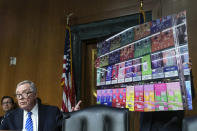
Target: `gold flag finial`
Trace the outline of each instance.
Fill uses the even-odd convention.
[[[144,5],[143,0],[139,0],[139,23],[141,24],[146,22],[145,12],[144,11],[143,7]]]
[[[69,22],[70,18],[73,14],[74,13],[69,13],[66,17],[66,24],[69,25]]]
[[[143,10],[143,0],[140,0],[140,10]]]
[[[72,13],[66,14],[64,9],[64,24],[67,26],[69,26],[70,22],[71,16],[73,16],[74,13]]]

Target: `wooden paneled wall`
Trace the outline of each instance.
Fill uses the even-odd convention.
[[[21,0],[17,1],[13,0],[8,1],[6,0],[2,0],[0,3],[0,97],[7,95],[13,96],[15,92],[15,88],[17,83],[21,81],[26,79],[31,80],[37,85],[38,91],[38,95],[42,100],[43,103],[59,106],[60,108],[62,97],[62,89],[60,88],[60,84],[62,68],[64,43],[65,36],[64,27],[64,11],[63,13],[64,6],[61,1],[36,0],[32,1]],[[14,56],[17,60],[15,66],[9,66],[9,56]]]

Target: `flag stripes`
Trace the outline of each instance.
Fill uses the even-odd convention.
[[[63,70],[61,82],[61,87],[63,88],[62,111],[66,112],[70,112],[72,108],[75,104],[75,98],[76,98],[75,94],[75,90],[73,78],[72,67],[72,56],[71,39],[71,34],[70,29],[67,25],[66,27],[66,31],[65,44],[64,50],[63,65]]]

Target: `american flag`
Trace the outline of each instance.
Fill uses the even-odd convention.
[[[73,79],[72,66],[72,56],[71,39],[71,33],[70,28],[66,26],[65,44],[64,51],[63,69],[63,72],[61,81],[61,85],[63,88],[63,94],[62,107],[62,111],[66,112],[70,112],[72,108],[75,104],[75,99],[76,99],[74,83]]]

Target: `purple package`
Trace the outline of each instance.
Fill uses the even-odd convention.
[[[140,76],[142,75],[141,68],[141,58],[137,58],[139,59],[135,59],[132,61],[133,69],[133,81],[141,81],[142,77]]]
[[[132,73],[133,73],[132,61],[129,61],[125,62],[125,82],[131,82],[132,80],[132,75],[133,77]]]
[[[105,98],[104,103],[104,105],[111,106],[112,106],[112,89],[104,89],[104,94],[103,94]]]
[[[157,20],[153,20],[151,23],[151,34],[154,34],[162,30],[162,24],[161,19],[155,19]]]
[[[110,54],[109,57],[109,64],[112,65],[120,62],[120,50],[116,51]]]
[[[166,29],[167,28],[172,27],[173,20],[172,16],[166,16],[162,18],[162,27],[163,25],[162,29]]]
[[[108,106],[112,106],[112,89],[106,89],[107,93],[107,97],[106,98],[107,100],[106,101]]]
[[[151,61],[152,67],[152,69],[154,69],[158,68],[163,67],[163,61],[162,57],[163,59],[162,54],[160,51],[159,53],[151,54],[151,59],[152,63]]]
[[[152,63],[151,61],[152,67],[152,77],[153,79],[164,78],[163,68],[163,64],[162,53],[160,52],[158,53],[153,54],[151,55],[151,59]]]
[[[108,41],[104,41],[102,44],[102,46],[101,53],[104,54],[108,53],[110,50],[110,42]]]
[[[106,85],[111,84],[112,70],[112,66],[109,66],[105,69],[107,69],[106,76]]]
[[[104,89],[102,93],[103,98],[104,100],[103,101],[104,106],[105,105],[109,104],[107,102],[107,89]]]
[[[105,97],[104,90],[101,90],[101,104],[103,105],[105,102]]]

